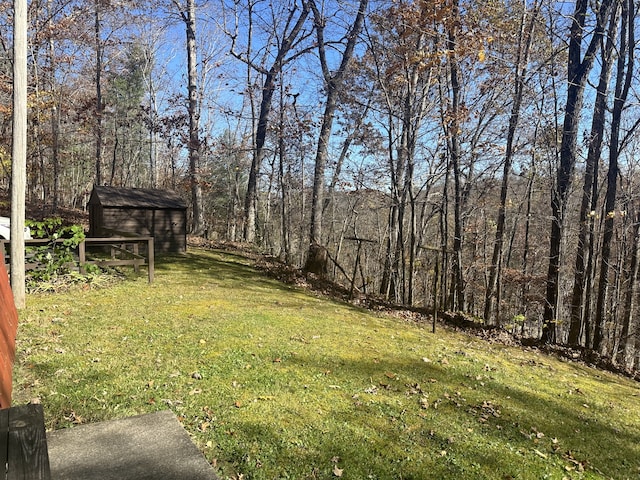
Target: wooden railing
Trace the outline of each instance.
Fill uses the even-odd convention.
[[[140,266],[147,266],[149,283],[153,282],[154,276],[154,242],[153,237],[147,236],[139,237],[121,237],[87,238],[76,247],[77,267],[81,273],[85,273],[87,265],[108,266],[133,266],[135,271],[139,272]],[[4,261],[8,269],[9,260],[10,244],[9,240],[0,239],[0,244],[4,257]],[[46,246],[52,242],[47,239],[31,239],[25,241],[25,247],[34,246]],[[26,270],[36,269],[41,265],[37,262],[32,262],[27,258],[25,265]],[[143,250],[146,255],[140,253],[144,246]],[[95,254],[97,249],[101,255]],[[108,253],[107,259],[104,254]]]

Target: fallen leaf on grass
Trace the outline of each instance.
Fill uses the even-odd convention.
[[[584,472],[587,462],[585,461],[578,461],[578,460],[574,458],[573,454],[571,451],[567,451],[563,456],[565,459],[573,464],[573,469],[574,469],[580,472]]]
[[[547,459],[548,457],[547,455],[543,453],[536,449],[534,449],[534,453],[538,456],[544,459]]]

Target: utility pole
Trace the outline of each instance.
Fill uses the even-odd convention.
[[[25,212],[26,170],[27,140],[27,0],[14,0],[13,65],[13,116],[12,149],[11,200],[11,226],[10,230],[11,260],[11,285],[13,292],[15,305],[19,309],[25,306],[25,255],[24,234]]]

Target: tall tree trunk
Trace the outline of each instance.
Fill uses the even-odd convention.
[[[612,13],[610,20],[609,29],[605,47],[602,52],[602,63],[599,81],[596,91],[596,99],[594,105],[589,145],[586,162],[581,206],[580,210],[578,242],[575,265],[574,282],[570,311],[570,325],[568,343],[575,346],[579,345],[581,334],[583,330],[583,319],[582,315],[585,289],[585,285],[587,246],[588,235],[594,221],[594,215],[590,214],[597,204],[598,190],[597,186],[599,163],[602,152],[605,122],[607,110],[607,96],[613,63],[613,49],[618,16]]]
[[[640,246],[640,212],[637,212],[634,216],[633,231],[633,235],[631,243],[631,257],[628,278],[628,283],[625,289],[625,293],[622,317],[623,322],[620,341],[619,352],[619,360],[624,366],[628,366],[630,362],[630,356],[633,345],[630,333],[631,332],[633,307],[634,304],[633,299],[636,294],[636,285],[638,273],[638,250]]]
[[[51,149],[51,156],[53,171],[52,205],[53,213],[57,211],[60,201],[60,164],[59,151],[60,143],[61,101],[59,94],[55,77],[56,66],[55,47],[52,35],[49,39],[48,60],[50,72],[49,75],[49,88],[52,96],[51,127],[52,144]],[[52,20],[53,16],[52,9],[52,1],[48,0],[49,20],[49,28],[52,28]]]
[[[395,243],[398,239],[400,235],[398,230],[401,228],[399,225],[401,198],[401,180],[404,175],[404,169],[405,165],[400,158],[394,157],[394,150],[389,147],[387,155],[391,181],[391,203],[389,209],[387,224],[390,230],[386,236],[384,263],[379,293],[387,299],[396,297],[398,279],[397,264],[397,259]],[[393,133],[393,115],[389,114],[388,118],[387,141],[390,146],[394,144]]]
[[[560,152],[560,163],[556,177],[556,186],[551,196],[552,219],[550,236],[549,261],[546,284],[546,298],[543,319],[543,327],[541,340],[545,343],[554,343],[556,339],[556,326],[558,313],[559,277],[565,212],[572,183],[576,159],[576,153],[585,85],[601,43],[612,0],[604,0],[596,13],[597,24],[583,57],[582,55],[586,18],[589,5],[589,0],[577,0],[575,6],[570,32],[568,55],[567,82],[567,94]]]
[[[95,151],[95,185],[102,185],[103,181],[102,166],[103,134],[103,122],[104,106],[102,94],[102,71],[103,51],[101,35],[101,6],[102,4],[100,0],[95,0],[95,23],[94,28],[96,55],[95,86],[96,90],[96,115],[95,136],[96,140]]]
[[[309,0],[309,4],[314,14],[320,61],[327,91],[325,107],[318,142],[315,162],[311,217],[310,238],[310,244],[306,268],[311,272],[320,264],[314,254],[323,251],[317,247],[322,244],[322,213],[324,202],[324,182],[329,144],[339,93],[342,88],[344,75],[353,55],[358,38],[363,25],[368,4],[368,0],[360,0],[357,14],[352,26],[347,35],[347,42],[338,68],[335,72],[331,73],[328,66],[325,49],[324,31],[325,19],[318,8],[314,0]]]
[[[294,23],[293,22],[297,10],[297,6],[290,10],[286,25],[293,23],[290,33],[285,31],[285,37],[279,45],[274,61],[269,68],[257,67],[232,49],[232,55],[244,61],[253,68],[258,70],[264,77],[262,88],[262,95],[258,115],[258,119],[254,139],[254,148],[245,197],[245,219],[244,238],[246,242],[252,243],[256,240],[257,217],[258,183],[261,166],[265,156],[265,145],[267,137],[269,117],[272,109],[272,102],[278,79],[284,66],[294,57],[287,59],[286,57],[294,47],[301,34],[310,10],[307,2],[303,2],[303,7]]]
[[[528,275],[529,269],[530,237],[533,188],[534,183],[537,172],[535,153],[531,154],[531,168],[529,174],[530,176],[527,183],[526,198],[526,212],[525,217],[524,240],[523,253],[521,266],[521,270],[523,279],[521,293],[521,310],[525,316],[522,326],[522,334],[524,334],[526,320],[528,312],[528,303],[527,298],[530,286],[526,279]]]
[[[186,28],[187,71],[188,81],[188,106],[189,128],[189,142],[188,146],[189,158],[189,178],[192,201],[192,210],[191,233],[195,235],[202,235],[204,231],[204,215],[201,180],[200,175],[200,164],[201,144],[199,132],[199,118],[200,114],[197,81],[198,76],[197,69],[196,18],[196,11],[195,0],[187,0],[184,7],[176,0],[172,1],[178,9]]]
[[[515,70],[514,88],[511,111],[509,120],[500,199],[500,203],[496,225],[496,232],[487,288],[485,297],[484,314],[485,321],[489,322],[492,315],[493,296],[496,295],[497,281],[501,274],[500,268],[503,251],[503,245],[505,228],[507,197],[513,159],[515,137],[518,125],[526,78],[530,46],[537,16],[540,9],[540,4],[536,2],[533,7],[529,20],[527,21],[527,11],[525,7],[521,21]],[[495,324],[499,324],[499,316],[496,312]]]
[[[280,98],[281,106],[279,119],[278,140],[278,184],[280,192],[280,252],[279,256],[287,262],[290,262],[290,249],[289,210],[288,206],[289,192],[289,183],[285,172],[286,152],[285,129],[285,97],[284,86],[280,85]]]
[[[257,200],[258,194],[257,189],[260,170],[265,155],[264,148],[266,141],[269,113],[270,114],[273,95],[276,85],[275,81],[279,72],[279,68],[274,68],[266,74],[262,90],[262,98],[260,106],[258,122],[255,137],[255,148],[252,157],[252,163],[250,168],[246,194],[245,199],[245,225],[244,238],[246,242],[253,243],[256,237],[257,213]]]
[[[448,286],[448,277],[450,252],[448,248],[449,238],[449,202],[450,166],[450,162],[447,162],[439,212],[439,222],[440,244],[442,252],[442,268],[440,269],[439,290],[441,297],[439,303],[443,310],[452,310],[452,304],[447,294]]]
[[[463,198],[462,186],[461,157],[459,142],[459,131],[461,119],[460,104],[461,87],[459,77],[458,63],[456,58],[458,18],[459,14],[459,2],[455,0],[453,19],[448,27],[447,44],[449,77],[451,92],[451,106],[450,119],[447,123],[447,136],[449,155],[452,168],[454,185],[454,230],[451,287],[452,308],[463,311],[465,307],[464,294],[464,285],[462,261],[463,231],[462,206]]]
[[[406,161],[406,172],[404,189],[406,197],[409,201],[409,240],[408,245],[409,249],[408,268],[406,283],[406,303],[412,306],[414,299],[414,279],[416,255],[418,248],[417,215],[416,193],[414,183],[415,160],[418,134],[425,114],[427,102],[427,96],[422,85],[427,85],[427,90],[431,85],[431,69],[425,72],[421,65],[409,64],[407,68],[406,79],[406,91],[403,108],[402,127],[403,139],[402,144]],[[425,48],[424,42],[425,34],[419,34],[415,42],[415,51]]]
[[[628,0],[620,0],[622,5],[622,20],[620,32],[620,44],[618,50],[618,60],[615,91],[610,132],[609,155],[609,167],[607,175],[607,190],[605,200],[605,215],[604,228],[601,252],[597,303],[595,315],[595,327],[593,341],[593,349],[604,353],[607,347],[604,343],[606,312],[607,293],[609,282],[609,266],[616,214],[615,210],[617,193],[617,181],[619,172],[618,161],[621,149],[620,140],[620,132],[622,116],[634,73],[633,52],[635,47],[634,30],[634,3]]]

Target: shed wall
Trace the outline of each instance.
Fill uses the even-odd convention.
[[[102,207],[101,223],[96,221],[96,225],[100,224],[100,229],[96,228],[95,236],[130,235],[150,235],[154,237],[155,252],[167,252],[178,253],[186,251],[186,216],[184,210],[158,210],[127,208],[112,208]]]

